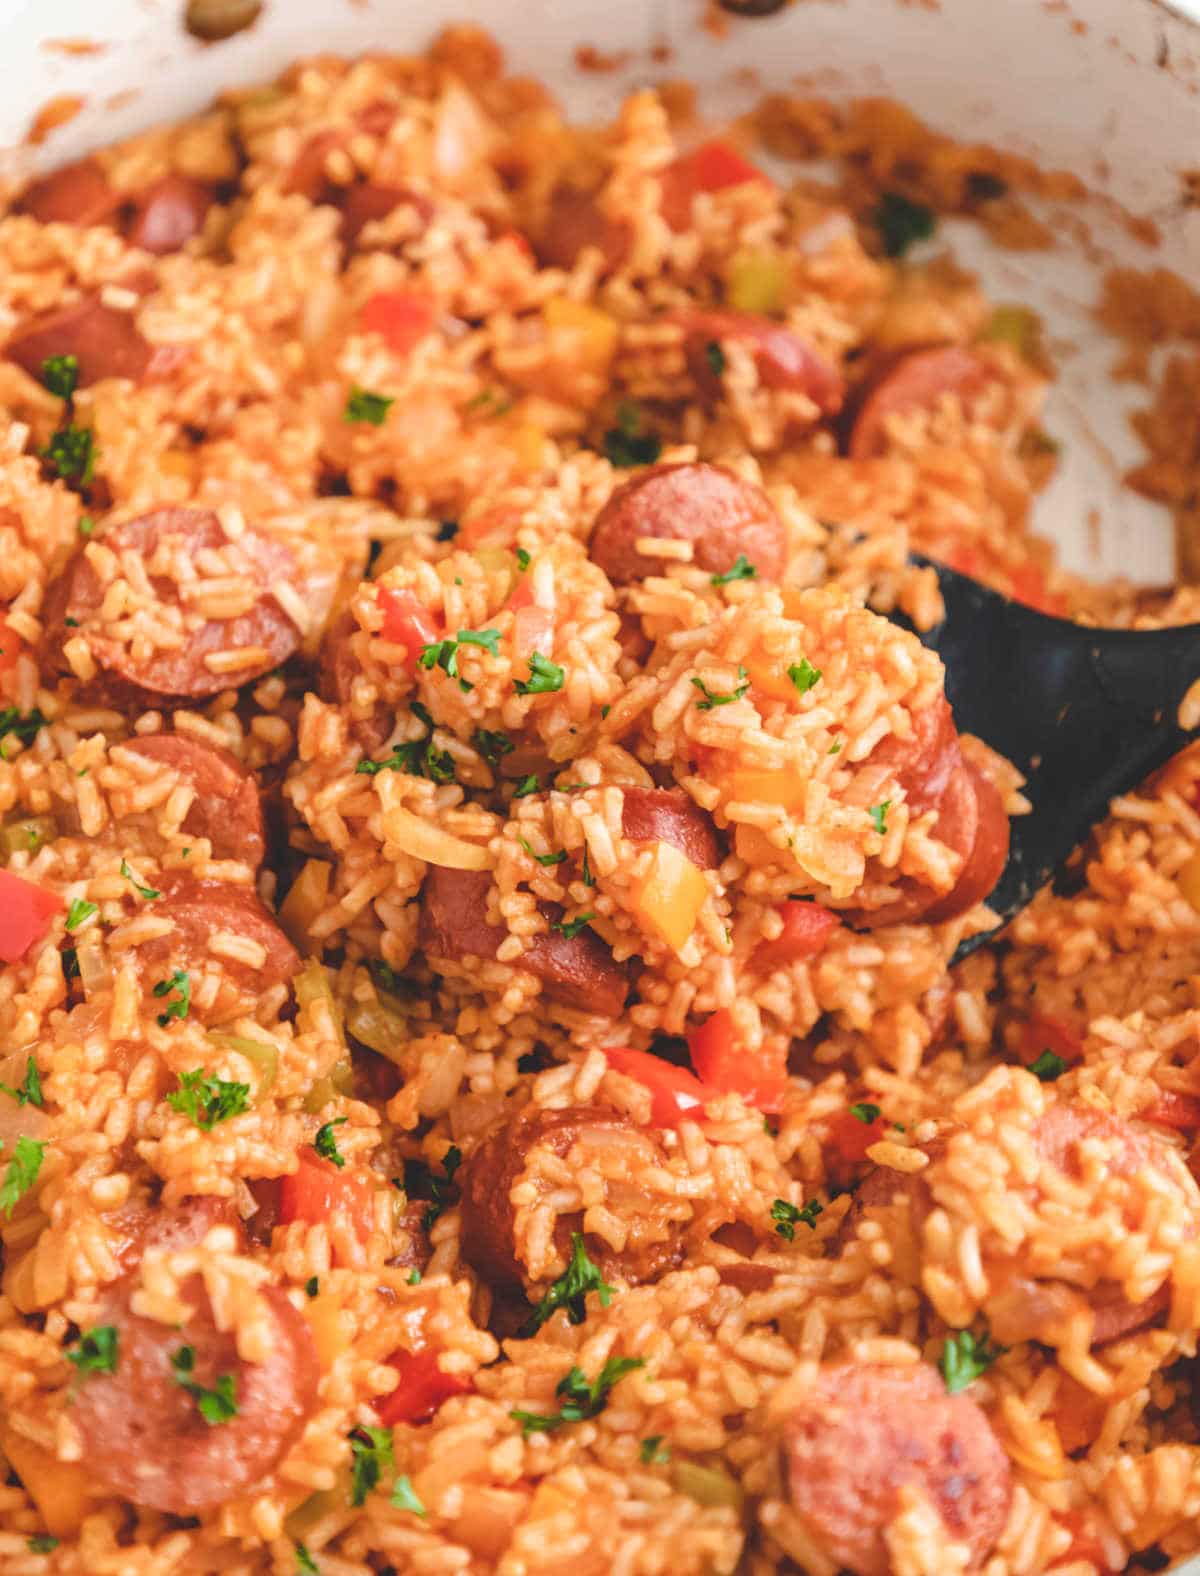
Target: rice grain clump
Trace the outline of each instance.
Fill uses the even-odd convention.
[[[949,147],[895,107],[771,101],[754,125],[775,152],[843,157],[843,189],[775,185],[732,133],[676,145],[668,94],[637,93],[606,129],[578,129],[479,32],[452,28],[421,58],[322,59],[34,182],[0,221],[0,959],[0,1450],[6,1467],[0,1565],[15,1576],[160,1576],[215,1572],[552,1576],[559,1572],[1070,1576],[1155,1569],[1200,1545],[1194,1366],[1200,1295],[1194,1144],[1200,1131],[1200,752],[1188,752],[1114,807],[1057,892],[1043,891],[997,947],[950,966],[959,942],[991,926],[987,904],[1025,800],[1013,766],[955,728],[940,662],[917,638],[942,615],[929,553],[1047,611],[1125,624],[1192,618],[1187,591],[1149,613],[1127,590],[1077,584],[1027,534],[1029,503],[1054,466],[1037,421],[1050,370],[1036,334],[951,263],[897,260],[942,207],[1006,203],[1008,237],[1033,224],[1016,193],[1072,194],[1017,160]]]

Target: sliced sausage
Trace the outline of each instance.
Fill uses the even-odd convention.
[[[47,662],[53,672],[71,672],[61,650],[68,639],[83,637],[100,672],[88,688],[112,703],[169,706],[212,695],[262,676],[297,650],[301,633],[272,593],[272,585],[285,580],[304,598],[307,589],[290,548],[248,529],[231,542],[212,511],[167,507],[107,529],[99,540],[116,555],[129,555],[133,584],[141,578],[136,565],[144,566],[154,598],[153,619],[127,615],[120,623],[106,624],[101,617],[106,590],[84,545],[77,551],[47,591],[43,612]],[[225,618],[203,618],[196,610],[196,596],[209,576],[244,580],[253,599],[248,607]],[[246,659],[234,668],[223,665],[218,653],[246,652]],[[168,636],[161,644],[151,644],[161,628]]]
[[[130,1288],[115,1290],[103,1304],[97,1323],[116,1326],[119,1356],[114,1374],[91,1374],[79,1387],[71,1410],[89,1468],[102,1488],[142,1506],[177,1515],[192,1515],[214,1509],[258,1483],[294,1444],[315,1404],[319,1366],[309,1326],[280,1289],[267,1287],[261,1295],[270,1324],[270,1338],[261,1364],[242,1361],[233,1332],[220,1331],[201,1278],[186,1281],[181,1292],[194,1311],[180,1329],[135,1314],[129,1305]],[[190,1381],[209,1392],[226,1376],[232,1380],[237,1413],[227,1420],[210,1424],[199,1409],[197,1395],[180,1384],[171,1360],[186,1346],[194,1355]]]
[[[322,698],[344,708],[352,707],[354,682],[363,670],[352,643],[360,628],[350,608],[345,608],[329,625],[321,643],[318,672],[318,688]],[[355,717],[352,711],[346,712],[350,733],[368,755],[374,756],[381,750],[393,731],[395,714],[382,704],[377,704],[369,716]]]
[[[347,247],[352,248],[357,244],[361,232],[368,223],[385,218],[403,203],[414,206],[425,223],[433,217],[434,206],[427,198],[407,188],[364,181],[348,189],[340,204],[342,214],[341,237]]]
[[[177,734],[158,734],[130,739],[124,748],[173,770],[195,791],[195,798],[182,823],[182,829],[192,835],[209,839],[214,859],[238,859],[256,868],[265,856],[264,822],[256,778],[229,751]]]
[[[207,214],[215,199],[213,188],[207,184],[174,172],[145,188],[135,200],[127,234],[130,243],[157,256],[180,251],[186,243],[202,232]]]
[[[720,864],[720,852],[716,832],[710,817],[682,790],[654,789],[628,787],[623,790],[622,828],[624,837],[637,841],[662,841],[673,845],[700,869],[714,869]]]
[[[516,1184],[525,1176],[535,1151],[541,1147],[576,1168],[624,1150],[629,1175],[664,1162],[656,1135],[638,1128],[617,1113],[599,1107],[573,1107],[561,1110],[526,1108],[492,1132],[464,1163],[458,1176],[461,1188],[461,1247],[464,1258],[494,1290],[504,1293],[522,1292],[530,1280],[515,1237],[517,1210],[510,1197]],[[607,1204],[629,1229],[626,1242],[618,1252],[604,1239],[585,1234],[585,1248],[604,1275],[636,1284],[652,1281],[681,1262],[684,1250],[682,1227],[634,1186],[609,1184]],[[554,1226],[554,1248],[559,1257],[570,1260],[572,1234],[582,1230],[582,1214],[560,1215]]]
[[[926,923],[940,923],[966,913],[989,896],[1001,876],[1008,857],[1010,826],[1003,802],[995,786],[973,762],[964,761],[964,770],[971,782],[977,809],[977,825],[972,847],[953,889],[926,911],[923,917]]]
[[[870,382],[854,416],[847,444],[848,455],[856,460],[876,457],[888,447],[887,420],[893,415],[920,409],[932,410],[945,395],[966,403],[978,395],[995,376],[988,364],[971,350],[960,346],[944,346],[911,351],[892,361]]]
[[[585,249],[591,248],[600,252],[606,272],[616,271],[626,260],[632,250],[633,230],[629,222],[611,219],[599,205],[597,194],[562,185],[553,193],[545,225],[534,249],[542,265],[571,269]]]
[[[904,1173],[885,1166],[874,1166],[865,1175],[855,1190],[850,1207],[827,1245],[828,1256],[837,1257],[858,1234],[858,1227],[865,1218],[878,1218],[880,1212],[905,1210],[909,1224],[909,1236],[918,1240],[925,1219],[933,1207],[933,1197],[924,1172]],[[934,1143],[925,1147],[931,1161],[942,1152],[945,1146]],[[890,1239],[897,1234],[889,1220],[884,1232]]]
[[[707,398],[714,399],[720,395],[720,378],[712,365],[710,346],[730,341],[742,342],[753,352],[760,383],[769,389],[805,394],[824,415],[834,415],[841,407],[845,390],[841,373],[794,331],[762,315],[730,309],[688,312],[679,319],[685,333],[684,348],[692,378]]]
[[[924,1363],[904,1367],[848,1362],[823,1366],[812,1389],[791,1412],[782,1435],[783,1464],[792,1505],[809,1534],[835,1565],[861,1576],[890,1576],[893,1567],[884,1534],[901,1509],[901,1491],[908,1486],[919,1492],[940,1516],[949,1538],[969,1549],[969,1571],[980,1570],[1004,1528],[1012,1497],[1012,1468],[983,1410],[966,1394],[949,1395],[937,1370]]]
[[[16,208],[43,223],[65,223],[83,226],[102,224],[113,218],[122,205],[123,198],[109,183],[98,161],[89,157],[60,168],[30,184],[18,200]]]
[[[868,764],[886,767],[894,776],[914,814],[920,814],[936,806],[943,796],[952,774],[962,760],[957,731],[949,704],[941,694],[934,703],[911,714],[912,730],[907,739],[890,733],[869,753]]]
[[[144,942],[138,950],[148,979],[167,978],[173,970],[217,965],[237,990],[251,996],[292,979],[300,967],[299,955],[254,890],[171,871],[159,878],[162,896],[153,903],[153,916],[174,921],[173,932]],[[260,967],[210,951],[210,938],[223,934],[261,945],[264,957]]]
[[[160,1206],[143,1204],[127,1206],[105,1218],[106,1224],[117,1232],[120,1240],[115,1253],[123,1271],[131,1270],[150,1250],[176,1251],[198,1245],[214,1226],[232,1226],[241,1238],[241,1224],[231,1200],[209,1195],[195,1195],[168,1209]]]
[[[786,560],[786,532],[773,506],[760,489],[715,464],[696,463],[653,465],[616,489],[596,518],[590,542],[590,556],[615,585],[625,585],[662,572],[664,561],[637,551],[637,542],[649,538],[692,542],[694,564],[713,575],[729,571],[741,553],[753,564],[761,581],[779,580]]]
[[[487,921],[487,902],[492,880],[488,871],[460,871],[440,866],[429,866],[423,884],[419,933],[421,946],[426,953],[456,961],[469,957],[493,959],[507,931]]]
[[[97,296],[89,295],[73,304],[52,310],[31,320],[17,330],[4,349],[5,356],[40,382],[43,362],[54,356],[73,355],[78,359],[78,386],[87,387],[106,378],[124,378],[139,384],[167,374],[181,357],[175,347],[155,347],[142,337],[130,312],[106,307]]]

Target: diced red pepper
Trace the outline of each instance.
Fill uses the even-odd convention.
[[[393,1427],[401,1423],[422,1422],[431,1418],[445,1401],[456,1395],[468,1393],[474,1389],[473,1379],[444,1372],[439,1365],[437,1349],[428,1348],[415,1353],[399,1349],[385,1360],[398,1371],[397,1387],[387,1395],[376,1400],[375,1408],[384,1426]]]
[[[1200,1097],[1173,1090],[1160,1090],[1150,1104],[1137,1113],[1141,1120],[1171,1128],[1183,1133],[1195,1133],[1200,1130]]]
[[[652,1094],[652,1124],[659,1127],[673,1126],[686,1117],[700,1118],[703,1114],[702,1108],[710,1094],[692,1073],[648,1053],[624,1047],[605,1048],[604,1054],[612,1068],[646,1086]]]
[[[705,1088],[717,1093],[737,1092],[763,1112],[774,1114],[781,1110],[787,1085],[787,1045],[783,1040],[767,1041],[754,1051],[736,1042],[732,1012],[722,1009],[713,1014],[687,1038],[694,1069]]]
[[[515,613],[512,638],[514,663],[526,663],[535,651],[548,657],[552,647],[555,624],[554,615],[550,610],[534,605],[528,605],[519,608]]]
[[[772,184],[766,174],[727,143],[717,139],[705,143],[677,159],[664,170],[661,179],[661,211],[666,222],[675,230],[683,230],[690,222],[693,197],[700,192],[711,192],[756,181]]]
[[[338,1218],[348,1224],[359,1241],[365,1243],[373,1230],[375,1184],[369,1172],[347,1166],[341,1169],[307,1147],[301,1151],[297,1172],[281,1178],[279,1219],[286,1225],[300,1220],[309,1225],[325,1224]]]
[[[398,590],[382,587],[377,593],[379,605],[383,613],[382,635],[386,641],[406,647],[408,655],[406,664],[410,672],[415,672],[421,650],[438,639],[437,629],[432,616],[411,591],[402,589]]]
[[[1032,1065],[1047,1050],[1070,1066],[1083,1058],[1083,1038],[1069,1020],[1057,1015],[1034,1012],[1026,1022],[1022,1035],[1021,1055],[1026,1065]]]
[[[881,1114],[869,1122],[863,1122],[849,1109],[838,1113],[831,1119],[829,1143],[836,1159],[848,1168],[865,1162],[869,1148],[886,1136],[888,1125]]]
[[[0,960],[10,965],[23,958],[31,946],[43,939],[49,930],[54,916],[65,908],[64,900],[56,894],[4,870],[0,870]]]
[[[789,899],[777,908],[784,924],[780,935],[776,939],[761,942],[755,949],[751,960],[754,968],[759,970],[774,969],[793,962],[809,960],[822,952],[831,935],[839,926],[840,922],[836,914],[816,903]]]
[[[20,638],[13,632],[4,618],[0,615],[0,672],[8,671],[15,665],[21,653],[22,645]]]
[[[1048,591],[1044,573],[1038,565],[1029,563],[1011,572],[1012,593],[1015,600],[1047,615],[1061,617],[1065,615],[1066,610],[1063,598]]]
[[[433,328],[437,310],[436,304],[428,295],[401,291],[380,293],[369,297],[361,311],[360,319],[363,330],[378,332],[393,351],[403,354],[411,350]]]

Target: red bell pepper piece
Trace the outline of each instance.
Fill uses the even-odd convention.
[[[378,332],[393,351],[404,355],[431,331],[436,317],[436,303],[429,297],[419,292],[381,292],[372,296],[365,302],[359,316],[363,330]]]
[[[751,960],[753,967],[759,970],[774,969],[796,961],[805,961],[820,954],[833,931],[839,927],[840,922],[836,914],[816,903],[789,899],[778,907],[784,925],[778,938],[761,942],[755,949]]]
[[[376,595],[383,614],[382,635],[387,642],[406,647],[408,655],[406,665],[410,672],[415,672],[418,659],[423,648],[438,640],[438,632],[432,616],[411,591],[381,587]]]
[[[1021,1053],[1026,1065],[1032,1065],[1047,1050],[1070,1066],[1083,1058],[1083,1038],[1069,1020],[1057,1015],[1035,1012],[1026,1022],[1022,1035]]]
[[[384,1426],[393,1427],[400,1423],[423,1422],[431,1418],[445,1401],[456,1395],[471,1392],[475,1387],[472,1379],[443,1372],[438,1363],[438,1352],[431,1347],[415,1353],[400,1349],[387,1358],[386,1362],[398,1371],[397,1387],[385,1396],[375,1399],[375,1408]]]
[[[787,1083],[787,1046],[783,1040],[767,1041],[755,1051],[736,1043],[732,1012],[722,1009],[713,1014],[687,1038],[693,1066],[703,1085],[714,1093],[736,1092],[763,1112],[774,1114],[781,1110]]]
[[[66,907],[61,897],[5,870],[0,870],[0,960],[9,964],[19,962],[34,943],[41,941],[49,931],[53,917]]]
[[[862,1163],[867,1157],[867,1150],[886,1135],[888,1125],[881,1115],[866,1123],[848,1109],[838,1113],[830,1120],[830,1144],[837,1159],[845,1166],[853,1166]]]
[[[624,1047],[605,1048],[604,1054],[612,1068],[646,1086],[652,1094],[652,1124],[659,1127],[673,1126],[686,1117],[699,1118],[703,1116],[703,1106],[710,1094],[692,1073],[648,1053]]]
[[[715,139],[701,145],[677,159],[664,170],[661,179],[661,212],[672,229],[683,230],[690,222],[693,197],[700,192],[711,192],[757,180],[772,185],[765,173],[725,142]]]
[[[16,664],[22,649],[21,639],[13,632],[4,618],[0,615],[0,672],[8,671]]]
[[[348,1224],[359,1241],[365,1243],[373,1230],[375,1184],[368,1172],[350,1167],[340,1168],[307,1147],[300,1153],[297,1171],[281,1178],[279,1217],[284,1225],[300,1220],[311,1225],[322,1224],[339,1217]]]
[[[1141,1120],[1172,1128],[1182,1133],[1194,1133],[1200,1130],[1200,1097],[1173,1090],[1160,1090],[1150,1104],[1137,1113]]]

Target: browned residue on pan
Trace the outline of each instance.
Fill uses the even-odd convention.
[[[41,106],[32,119],[27,135],[27,142],[39,146],[58,128],[66,124],[77,116],[84,107],[86,100],[81,94],[62,94],[49,100]]]

